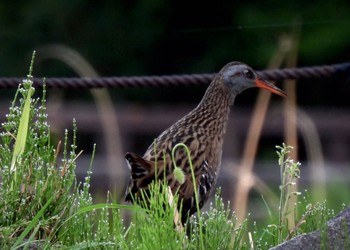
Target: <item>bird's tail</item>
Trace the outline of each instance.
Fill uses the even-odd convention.
[[[131,172],[131,176],[128,187],[127,188],[125,196],[125,201],[132,201],[134,196],[142,189],[146,188],[150,182],[154,179],[154,174],[151,173],[153,168],[154,163],[150,161],[147,161],[137,154],[128,152],[125,156],[126,160]]]

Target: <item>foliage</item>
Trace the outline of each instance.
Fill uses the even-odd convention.
[[[306,189],[304,193],[298,192],[292,192],[291,186],[295,184],[295,179],[300,178],[300,163],[289,158],[288,155],[293,148],[284,144],[281,146],[277,146],[278,163],[280,168],[280,174],[281,180],[279,205],[277,214],[271,212],[270,206],[266,204],[270,217],[270,223],[261,229],[254,221],[254,229],[253,236],[255,249],[267,249],[277,245],[295,236],[310,232],[317,230],[325,230],[327,221],[335,216],[335,211],[327,207],[327,203],[326,201],[314,203],[313,205]],[[295,226],[292,230],[288,230],[288,224],[287,215],[292,213]],[[288,202],[293,195],[297,195],[299,198],[298,203],[291,206],[288,206]]]
[[[1,187],[0,194],[0,211],[2,215],[0,219],[0,237],[2,246],[18,246],[25,241],[44,239],[57,240],[55,230],[72,214],[76,212],[82,207],[92,204],[92,199],[89,191],[90,171],[80,191],[76,181],[75,171],[76,161],[80,154],[76,152],[76,125],[73,121],[73,140],[70,147],[67,129],[65,133],[63,152],[63,157],[60,157],[61,143],[55,148],[51,145],[50,134],[50,127],[46,121],[47,117],[45,103],[45,87],[41,99],[30,97],[34,91],[32,83],[31,69],[28,77],[19,86],[11,107],[7,116],[7,121],[2,124],[1,134],[0,155]],[[85,219],[81,216],[74,221],[80,223]],[[66,235],[70,235],[70,227],[66,231]]]

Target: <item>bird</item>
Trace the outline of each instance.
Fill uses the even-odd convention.
[[[270,82],[262,78],[249,66],[241,62],[234,61],[227,64],[216,74],[198,105],[194,109],[163,132],[157,137],[142,156],[128,151],[125,156],[131,175],[125,194],[125,202],[135,202],[135,197],[140,197],[141,190],[147,191],[151,182],[157,180],[162,181],[165,177],[173,195],[177,193],[179,197],[179,207],[182,225],[186,223],[189,217],[197,211],[194,190],[194,185],[189,162],[184,148],[177,149],[172,160],[172,150],[175,145],[182,143],[188,147],[193,166],[200,209],[205,204],[215,186],[220,168],[225,133],[229,116],[230,108],[234,103],[235,97],[244,90],[255,87],[263,88],[275,94],[286,97],[286,93]],[[174,176],[174,164],[182,170],[184,179],[181,181]]]

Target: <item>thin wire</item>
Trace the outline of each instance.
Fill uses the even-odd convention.
[[[270,23],[253,24],[249,24],[232,26],[221,27],[205,28],[180,29],[178,29],[170,31],[170,32],[175,34],[188,33],[215,33],[225,31],[233,31],[247,29],[266,29],[270,28],[291,27],[292,25],[309,26],[317,26],[329,24],[342,24],[347,25],[349,22],[342,20],[326,20],[318,21],[314,20],[316,21],[301,22],[301,21],[297,23],[293,22]],[[150,30],[149,33],[153,33]]]

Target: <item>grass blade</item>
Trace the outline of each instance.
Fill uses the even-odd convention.
[[[12,247],[11,250],[17,249],[17,247],[35,226],[39,220],[43,215],[48,206],[50,205],[54,197],[53,195],[45,204],[36,215],[32,220],[28,226],[26,228],[21,234],[16,241]]]
[[[11,170],[12,172],[16,171],[16,161],[18,156],[24,152],[26,142],[29,123],[30,110],[31,98],[33,91],[32,86],[31,88],[32,83],[31,80],[28,80],[27,83],[29,82],[30,83],[27,94],[22,113],[20,120],[19,126],[16,138],[13,155],[12,157]]]

